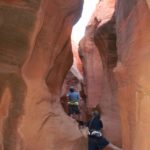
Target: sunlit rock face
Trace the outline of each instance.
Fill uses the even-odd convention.
[[[150,15],[149,0],[119,0],[117,4],[116,16],[117,38],[118,59],[118,63],[116,69],[114,70],[116,74],[116,78],[118,82],[118,98],[121,109],[121,115],[123,135],[123,145],[125,150],[149,150],[150,140],[150,126],[149,128],[150,122],[150,92],[149,94],[150,88],[150,51]]]
[[[77,20],[80,15],[82,7],[82,0],[64,0],[66,1],[58,0],[29,0],[31,1],[23,0],[1,0],[0,3],[0,149],[5,150],[76,150],[74,149],[84,150],[85,143],[75,123],[67,117],[62,108],[59,101],[61,87],[66,74],[71,66],[73,58],[72,59],[70,36],[71,30],[73,25]]]
[[[116,82],[114,76],[113,70],[116,65],[117,59],[116,37],[115,24],[115,20],[113,16],[114,15],[115,1],[113,0],[106,0],[104,1],[100,1],[86,29],[85,37],[81,40],[80,45],[80,53],[84,66],[85,77],[85,82],[87,98],[87,107],[90,108],[99,105],[102,112],[102,119],[104,123],[104,134],[110,141],[119,146],[121,146],[121,137],[120,120],[119,111],[116,94]],[[95,18],[96,16],[97,20]]]

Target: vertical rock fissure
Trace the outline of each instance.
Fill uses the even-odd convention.
[[[112,19],[101,26],[99,27],[95,33],[94,39],[97,46],[99,48],[102,61],[104,69],[109,69],[113,70],[114,67],[116,67],[118,58],[117,52],[116,41],[116,36],[115,23],[115,19],[113,16]]]

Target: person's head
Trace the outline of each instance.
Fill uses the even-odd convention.
[[[93,110],[92,113],[92,117],[95,117],[100,118],[100,112],[96,110]]]
[[[71,86],[69,90],[70,92],[74,92],[75,90],[73,86]]]

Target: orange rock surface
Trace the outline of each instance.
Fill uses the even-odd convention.
[[[28,1],[20,0],[9,1],[1,0],[0,3],[0,149],[3,150],[61,150],[84,150],[86,145],[82,136],[76,125],[64,112],[59,102],[61,88],[64,79],[72,63],[73,58],[72,57],[70,37],[73,24],[77,21],[82,9],[83,0],[64,0],[66,1],[58,0],[32,0]]]
[[[150,9],[148,0],[121,0],[117,2],[116,17],[117,40],[118,56],[118,61],[117,66],[114,71],[116,75],[116,79],[118,82],[118,99],[120,107],[121,113],[122,126],[123,140],[123,146],[125,150],[149,150],[150,140],[150,100],[149,96],[150,86],[150,37],[149,32],[150,34]]]
[[[150,74],[149,65],[150,61],[149,56],[150,43],[149,45],[150,38],[149,34],[150,30],[149,25],[150,27],[150,2],[147,0],[118,0],[116,6],[114,7],[115,1],[111,0],[100,1],[100,2],[87,27],[85,38],[80,42],[81,55],[83,58],[84,68],[87,76],[91,74],[93,75],[86,78],[87,90],[88,100],[88,106],[99,104],[102,110],[102,118],[106,127],[105,133],[106,137],[115,143],[121,146],[120,118],[119,113],[121,117],[122,142],[124,150],[149,150],[150,138],[150,129],[149,127],[150,121],[149,117],[150,113],[149,105],[150,106],[149,96],[150,82],[149,78]],[[95,58],[94,61],[90,61],[95,50],[95,43],[100,53],[99,61]],[[93,28],[94,19],[95,15],[99,21],[97,27]],[[94,78],[97,78],[97,84],[95,90],[99,90],[96,94],[89,89],[94,88],[96,83]],[[96,73],[96,69],[99,77],[94,76],[91,72]],[[99,100],[93,96],[94,94],[97,96],[99,91]],[[98,63],[99,67],[95,67],[94,63]],[[114,14],[114,8],[116,8],[115,15]],[[91,33],[93,33],[93,37],[91,39]]]
[[[70,36],[72,27],[79,18],[81,13],[83,0],[0,0],[0,150],[87,150],[86,143],[74,120],[69,118],[64,111],[60,103],[61,89],[65,78],[73,62],[73,55],[71,51],[71,40]],[[149,150],[150,138],[150,108],[149,92],[150,90],[150,43],[150,0],[119,0],[115,2],[115,0],[100,0],[94,13],[87,27],[85,36],[80,43],[80,53],[83,64],[85,78],[84,85],[86,90],[87,104],[88,108],[99,106],[102,112],[102,119],[104,123],[104,134],[107,139],[113,143],[119,146],[123,145],[123,150]],[[76,78],[81,81],[82,74],[79,75],[77,69],[82,72],[81,62],[76,56],[76,65],[71,68]]]
[[[83,66],[85,75],[85,84],[87,99],[87,107],[89,108],[99,106],[102,112],[102,119],[104,123],[104,135],[113,143],[121,147],[121,135],[120,118],[117,100],[116,93],[116,82],[114,76],[113,69],[116,65],[117,60],[117,56],[116,52],[117,50],[116,45],[116,41],[115,22],[113,17],[115,6],[115,0],[106,0],[99,2],[95,11],[86,29],[85,35],[83,39],[81,40],[80,45],[80,54],[83,62]]]

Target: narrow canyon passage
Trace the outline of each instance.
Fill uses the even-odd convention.
[[[87,121],[89,111],[94,108],[100,109],[104,126],[104,135],[109,141],[125,150],[149,150],[150,140],[150,93],[150,58],[150,0],[92,0],[85,14],[87,16],[90,11],[92,16],[87,20],[86,25],[85,33],[78,31],[77,36],[82,33],[83,37],[77,42],[71,39],[71,34],[73,27],[81,17],[83,6],[89,1],[87,0],[7,0],[0,0],[0,150],[88,150],[87,145],[87,139],[79,128],[77,122],[67,115],[68,109],[66,99],[66,95],[70,86],[74,86],[80,93],[82,98],[80,112],[82,121]],[[94,3],[98,2],[94,10]]]

